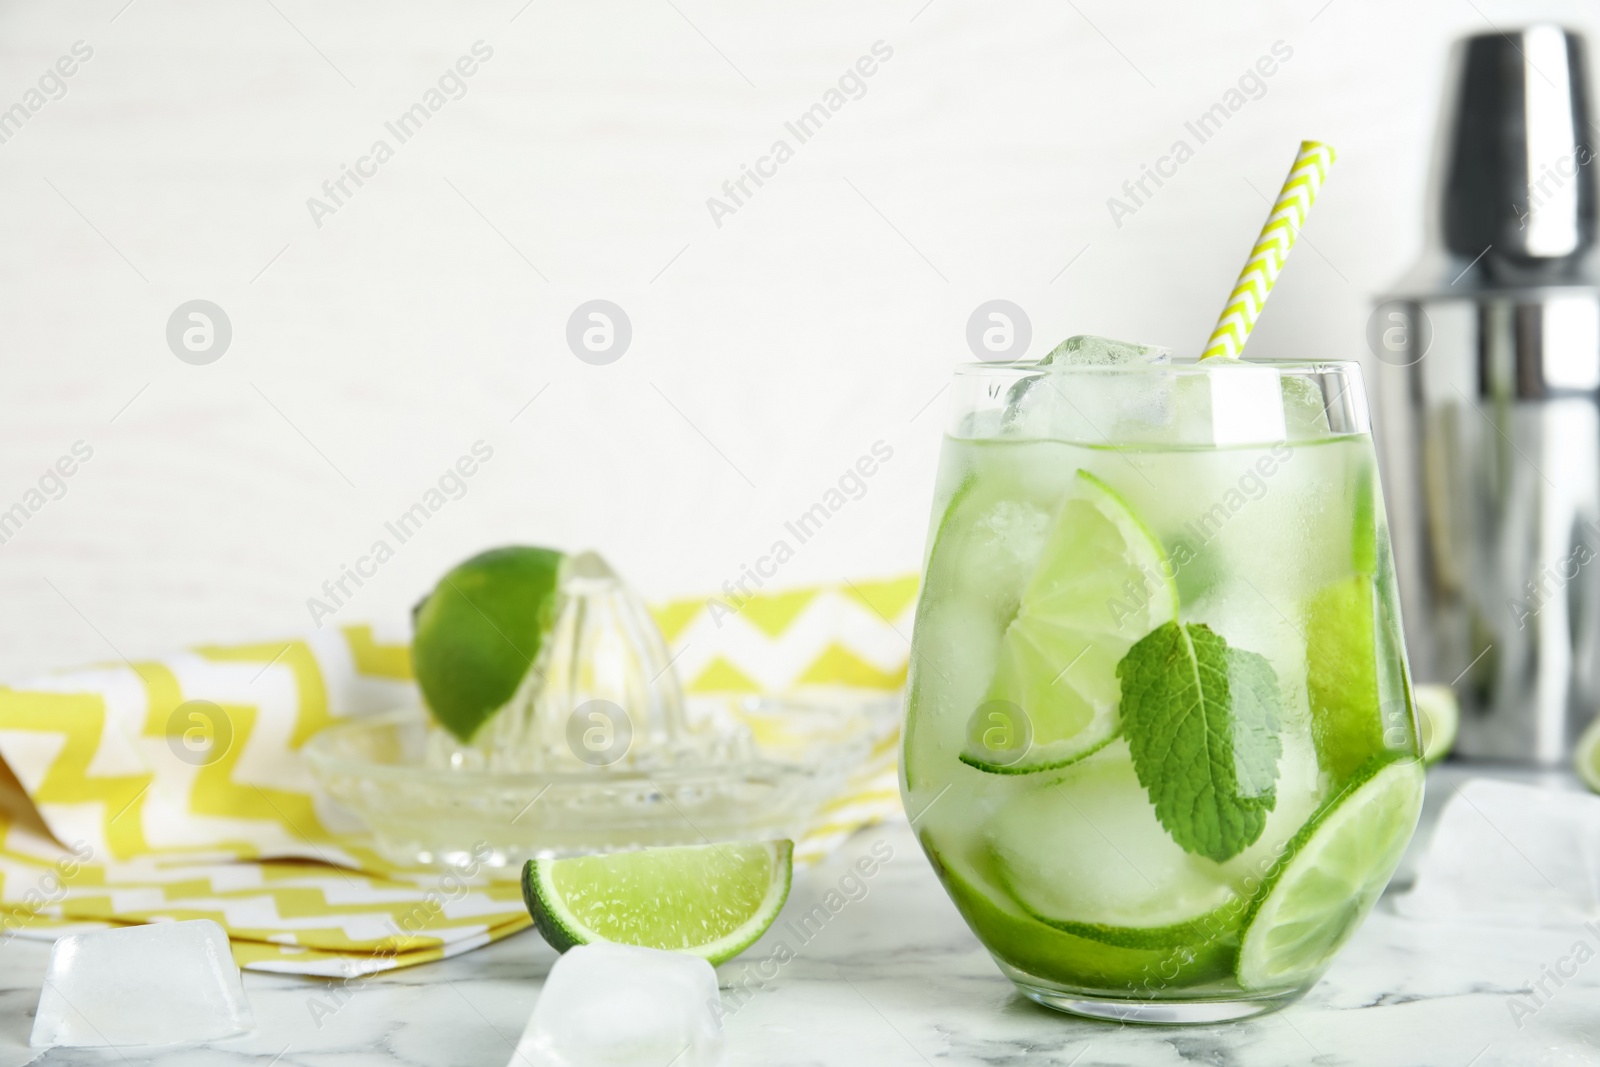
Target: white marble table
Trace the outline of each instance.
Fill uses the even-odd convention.
[[[788,908],[764,944],[783,933],[783,925],[837,885],[850,863],[876,846],[894,851],[859,899],[849,903],[803,947],[789,934],[798,956],[763,983],[744,967],[769,956],[762,944],[721,970],[724,986],[746,980],[755,991],[727,1019],[730,1065],[797,1065],[1048,1064],[1252,1067],[1315,1064],[1321,1067],[1545,1067],[1600,1063],[1600,962],[1583,967],[1518,1028],[1508,1001],[1570,950],[1577,934],[1563,931],[1469,930],[1404,922],[1381,905],[1311,995],[1280,1013],[1241,1023],[1180,1029],[1127,1027],[1080,1021],[1039,1008],[1015,994],[956,915],[904,823],[867,829],[821,867],[798,875]],[[463,957],[375,978],[344,996],[322,981],[256,974],[244,978],[259,1028],[248,1037],[191,1049],[30,1051],[26,1042],[48,949],[43,944],[14,941],[0,949],[0,1064],[198,1064],[321,1067],[505,1064],[555,954],[531,931]],[[1463,774],[1452,769],[1430,779],[1430,814]]]

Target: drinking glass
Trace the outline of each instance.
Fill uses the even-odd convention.
[[[1037,1002],[1079,1015],[1152,1023],[1194,1023],[1246,1017],[1286,1004],[1311,987],[1384,889],[1416,827],[1424,778],[1386,521],[1359,367],[1349,362],[1100,364],[987,363],[959,366],[937,483],[914,637],[901,765],[902,798],[924,851],[966,922],[1019,990]]]

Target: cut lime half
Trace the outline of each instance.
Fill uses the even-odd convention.
[[[1423,798],[1423,770],[1418,760],[1373,761],[1350,786],[1298,832],[1268,876],[1253,911],[1247,916],[1240,948],[1237,976],[1241,986],[1254,992],[1292,989],[1314,979],[1357,926],[1386,886],[1413,833]]]
[[[1107,744],[1119,732],[1117,664],[1134,643],[1161,624],[1177,620],[1179,601],[1173,570],[1159,541],[1115,492],[1088,472],[1079,469],[1050,529],[1036,568],[1022,594],[1019,610],[1004,633],[993,679],[970,724],[962,761],[987,772],[1018,774],[1046,770],[1070,764]]]
[[[792,873],[792,842],[772,842],[745,842],[661,848],[561,859],[534,859],[525,864],[522,881],[524,899],[542,936],[559,951],[598,940],[687,953],[719,965],[749,947],[770,927],[788,895]]]
[[[412,667],[426,704],[435,719],[462,742],[469,742],[483,725],[514,697],[535,665],[557,615],[561,576],[566,557],[556,550],[526,546],[509,546],[484,552],[457,565],[441,578],[436,588],[413,609]]]

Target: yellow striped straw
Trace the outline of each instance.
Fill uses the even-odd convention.
[[[1200,359],[1238,359],[1333,162],[1337,155],[1331,146],[1316,141],[1301,141],[1297,156]]]

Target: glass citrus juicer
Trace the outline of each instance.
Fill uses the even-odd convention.
[[[416,609],[413,660],[423,699],[420,704],[342,724],[319,733],[304,749],[320,787],[367,828],[379,853],[401,864],[459,864],[474,856],[491,870],[512,878],[528,858],[724,840],[800,838],[818,808],[896,727],[898,700],[859,691],[819,689],[783,698],[728,697],[686,700],[663,636],[639,596],[594,551],[568,555],[544,549],[513,547],[488,551],[456,567]]]

